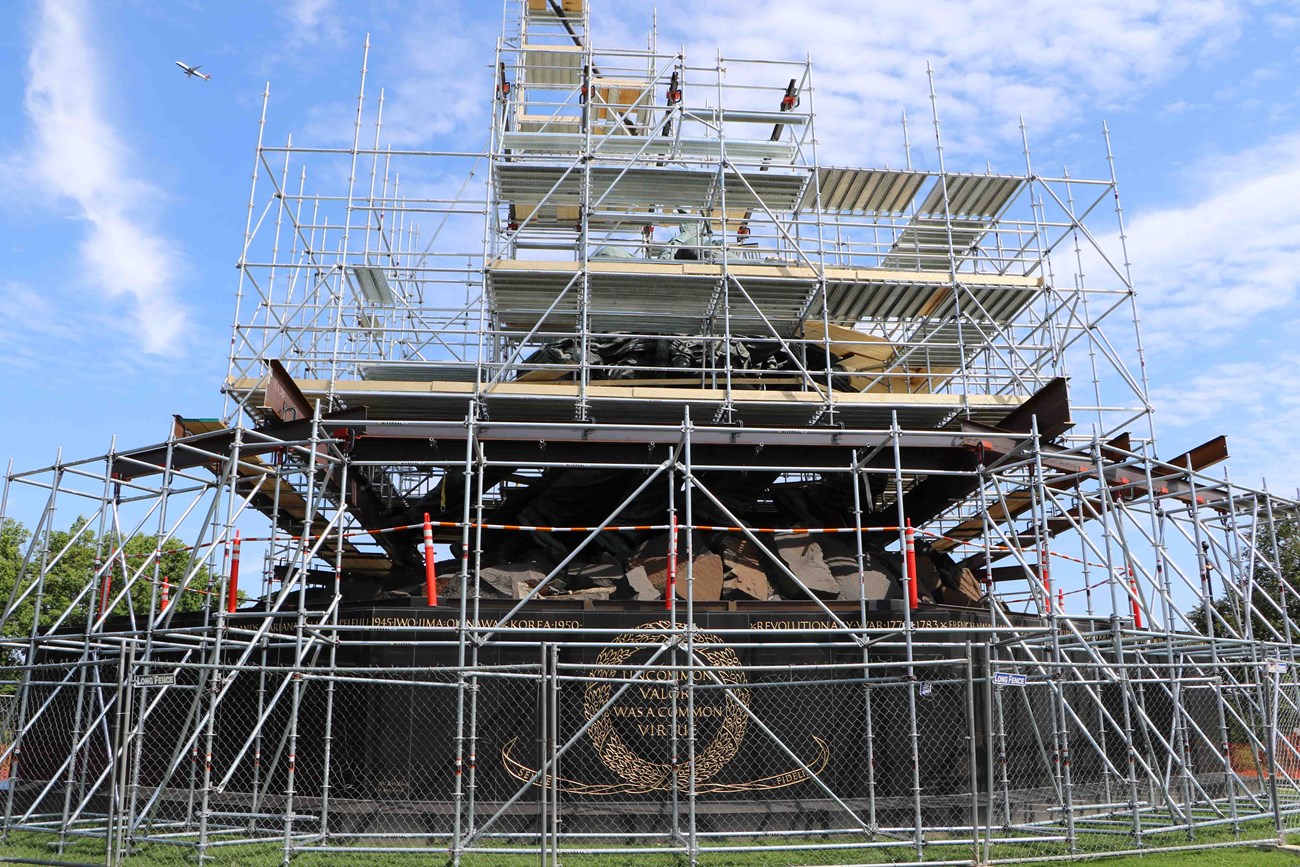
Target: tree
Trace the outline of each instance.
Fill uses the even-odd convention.
[[[1263,534],[1256,540],[1255,566],[1252,571],[1252,586],[1240,585],[1233,589],[1223,586],[1223,582],[1233,581],[1235,577],[1210,570],[1212,586],[1219,596],[1212,604],[1222,619],[1215,618],[1214,628],[1215,634],[1223,634],[1225,621],[1237,634],[1244,636],[1243,597],[1252,599],[1250,625],[1255,639],[1276,640],[1276,636],[1287,637],[1286,619],[1290,620],[1292,640],[1300,640],[1300,524],[1295,519],[1275,523],[1275,539]],[[1201,603],[1189,616],[1197,629],[1203,633],[1208,631],[1205,604]]]
[[[117,547],[111,535],[101,540],[82,517],[77,519],[68,529],[52,531],[45,543],[31,551],[32,533],[15,519],[0,520],[0,611],[7,603],[17,581],[20,595],[33,582],[45,563],[45,573],[41,596],[40,626],[49,627],[64,613],[95,575],[97,559],[108,558]],[[162,543],[157,574],[168,578],[172,588],[170,604],[180,611],[195,611],[204,607],[209,581],[208,569],[202,565],[190,583],[191,591],[179,593],[180,580],[192,567],[190,549],[174,538]],[[122,543],[121,551],[105,574],[109,576],[112,595],[116,597],[130,575],[149,560],[160,539],[157,535],[135,534]],[[129,602],[123,597],[113,608],[113,615],[124,615],[133,609],[140,618],[154,605],[154,570],[148,567],[132,587]],[[35,608],[35,594],[30,594],[0,625],[0,636],[13,638],[30,635]],[[99,605],[87,592],[64,623],[83,624],[92,604]]]

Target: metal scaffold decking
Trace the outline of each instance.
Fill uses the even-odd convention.
[[[166,441],[7,475],[0,511],[0,551],[15,573],[0,607],[0,854],[67,862],[280,864],[310,853],[349,864],[369,852],[392,863],[700,863],[753,851],[794,863],[996,863],[1283,840],[1300,827],[1300,701],[1292,639],[1300,598],[1286,552],[1297,543],[1300,503],[1230,481],[1224,437],[1177,456],[1157,452],[1116,180],[1041,176],[1026,157],[1023,174],[968,173],[946,167],[935,107],[936,169],[827,167],[818,160],[812,63],[709,57],[593,46],[585,0],[510,0],[493,68],[490,142],[481,154],[389,148],[363,72],[351,148],[267,143],[269,92],[264,99],[221,418],[178,418]],[[29,532],[4,516],[17,490],[45,501]],[[465,183],[404,192],[430,163]]]

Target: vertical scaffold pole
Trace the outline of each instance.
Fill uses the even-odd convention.
[[[682,693],[680,680],[674,677],[670,695],[673,724],[670,729],[670,761],[671,845],[675,847],[682,843],[680,808],[681,776],[681,745],[676,723],[680,716]],[[667,471],[668,488],[667,495],[669,534],[666,574],[668,618],[671,633],[675,633],[677,625],[676,595],[671,586],[676,567],[677,508],[676,491],[678,480],[675,456],[670,449]],[[680,656],[678,649],[675,645],[668,657],[675,667]]]
[[[337,655],[340,638],[338,627],[341,601],[342,559],[345,546],[344,527],[340,522],[334,553],[331,600],[329,604],[327,625],[333,627],[328,644],[324,727],[319,831],[322,845],[329,845],[329,817],[332,782],[333,736],[333,721],[337,683]],[[338,488],[340,509],[348,508],[347,493],[351,488],[348,481],[352,463],[337,449],[336,454],[340,459]]]
[[[548,712],[550,717],[548,754],[551,767],[550,781],[551,793],[550,801],[551,805],[550,826],[552,845],[552,867],[560,867],[560,808],[560,781],[561,777],[559,744],[560,710],[559,692],[561,687],[559,676],[559,645],[552,642],[549,646],[550,691]],[[547,778],[543,777],[544,785]]]
[[[1033,220],[1033,235],[1036,261],[1042,263],[1048,287],[1057,287],[1050,253],[1044,243],[1044,227],[1047,221],[1041,193],[1036,189],[1039,182],[1033,171],[1027,128],[1023,116],[1018,116],[1019,128],[1021,134],[1031,216]],[[1051,351],[1052,366],[1056,376],[1068,376],[1063,340],[1058,330],[1059,326],[1057,316],[1045,314],[1042,325]],[[1077,233],[1075,239],[1077,249]]]
[[[1072,785],[1072,773],[1070,760],[1069,723],[1062,675],[1064,671],[1058,619],[1063,615],[1059,605],[1053,610],[1048,543],[1046,535],[1048,524],[1047,500],[1038,417],[1031,416],[1031,439],[1033,446],[1033,478],[1032,495],[1034,533],[1043,585],[1047,617],[1050,628],[1053,678],[1048,684],[1054,699],[1052,711],[1053,747],[1061,797],[1061,807],[1066,826],[1066,841],[1068,850],[1073,853],[1077,847]]]
[[[253,234],[253,215],[256,202],[256,191],[262,157],[263,138],[269,101],[269,80],[264,88],[253,169],[251,179],[242,249],[237,265],[239,276],[236,287],[234,311],[231,329],[232,335],[237,335],[240,330],[241,310],[244,284],[247,277],[248,253],[251,245]],[[236,375],[235,365],[239,342],[236,337],[231,342],[227,371],[227,381],[234,379]],[[224,399],[223,416],[228,419],[240,411],[230,407],[232,391],[227,391]],[[288,151],[286,150],[286,166],[289,158]]]
[[[688,799],[688,854],[690,867],[697,867],[699,852],[698,829],[697,749],[696,704],[695,686],[696,669],[693,570],[694,562],[694,523],[693,500],[695,481],[692,466],[692,426],[689,405],[684,410],[683,435],[683,459],[685,476],[688,482],[685,488],[686,550],[686,613],[684,622],[687,668],[686,674]]]
[[[1261,670],[1268,682],[1265,687],[1266,740],[1266,756],[1268,772],[1269,794],[1276,838],[1279,843],[1285,843],[1285,827],[1283,821],[1277,781],[1280,770],[1276,753],[1279,734],[1278,722],[1281,667],[1274,664],[1274,660],[1270,658]]]
[[[305,662],[304,642],[306,638],[306,589],[311,560],[313,529],[324,498],[318,479],[318,457],[321,453],[322,441],[322,411],[321,400],[314,403],[309,450],[306,461],[307,494],[301,557],[297,578],[298,583],[297,602],[294,623],[294,648],[287,750],[285,797],[283,808],[283,864],[287,867],[292,857],[297,788],[297,758],[299,734],[299,721],[304,683],[301,668]]]
[[[589,357],[591,342],[591,308],[590,242],[592,151],[592,130],[595,114],[592,110],[594,92],[592,78],[593,60],[590,42],[584,38],[582,42],[581,98],[582,102],[582,152],[579,156],[580,170],[580,209],[578,229],[578,265],[580,269],[577,320],[579,348],[578,397],[575,407],[575,420],[586,421],[590,413],[589,396],[591,369]]]
[[[469,480],[474,461],[473,445],[478,415],[478,399],[470,399],[466,420],[465,476],[461,514],[460,567],[460,607],[457,628],[457,657],[456,742],[453,797],[454,807],[452,854],[453,865],[459,867],[466,841],[465,791],[463,774],[466,740],[466,701],[469,684],[465,671],[471,637],[468,620],[468,598],[470,594],[468,553],[470,546],[471,502]],[[445,475],[442,484],[448,485]]]
[[[877,830],[874,728],[872,716],[872,689],[869,645],[866,639],[867,617],[863,536],[861,485],[870,483],[859,464],[858,450],[854,449],[851,453],[851,477],[853,486],[854,534],[859,584],[859,628],[862,632],[863,697],[864,737],[866,752],[867,791],[868,801],[868,826],[873,836]]]
[[[1132,819],[1133,848],[1142,848],[1141,802],[1138,795],[1137,762],[1132,720],[1130,672],[1126,662],[1121,620],[1120,591],[1117,586],[1125,578],[1116,574],[1115,565],[1114,538],[1110,525],[1112,515],[1110,494],[1105,482],[1106,478],[1101,441],[1095,430],[1091,447],[1096,478],[1100,480],[1099,495],[1100,504],[1099,515],[1101,522],[1112,610],[1110,621],[1112,640],[1113,663],[1118,669],[1117,674],[1121,695],[1123,737],[1128,771],[1129,807]]]
[[[272,494],[271,519],[272,535],[266,547],[266,565],[264,613],[268,614],[275,606],[274,596],[271,590],[272,563],[278,546],[280,533],[281,493],[285,485],[277,483]],[[257,726],[253,740],[252,797],[248,831],[253,832],[256,826],[256,814],[261,811],[263,793],[262,756],[265,726]],[[263,641],[260,648],[260,663],[258,667],[257,706],[257,718],[262,719],[266,708],[269,652],[267,642]],[[283,450],[280,450],[275,469],[277,481],[287,481]],[[293,542],[289,540],[288,545],[293,546]]]
[[[215,606],[217,618],[209,665],[200,677],[200,691],[207,691],[207,710],[203,736],[199,830],[197,857],[201,865],[207,860],[211,827],[212,766],[216,735],[216,720],[223,679],[222,659],[231,610],[228,604],[222,606],[219,601]],[[243,428],[236,428],[234,442],[222,472],[221,484],[210,519],[214,530],[214,539],[232,532],[234,519],[234,503],[243,434]],[[216,599],[228,598],[229,574],[217,591]],[[223,525],[216,509],[224,493],[226,512]],[[223,563],[223,571],[228,573],[234,560]],[[215,531],[218,526],[224,527],[219,534]]]
[[[1153,446],[1155,442],[1154,420],[1151,410],[1149,381],[1144,344],[1142,340],[1140,318],[1138,314],[1127,243],[1127,235],[1122,204],[1119,196],[1116,167],[1107,124],[1103,122],[1102,130],[1110,179],[1110,188],[1113,196],[1118,236],[1122,257],[1123,277],[1131,311],[1134,337],[1134,348],[1137,356],[1140,379],[1140,395],[1147,423],[1148,442]]]
[[[473,483],[474,544],[472,551],[474,579],[472,595],[471,624],[475,626],[481,622],[480,604],[481,600],[481,571],[482,567],[485,481],[485,459],[483,442],[478,438],[476,425],[471,431],[472,449],[466,453],[474,459],[466,468],[464,494],[468,504],[471,493],[471,479]],[[479,692],[482,686],[478,673],[482,641],[475,639],[471,647],[470,665],[474,672],[470,676],[467,762],[464,769],[466,786],[467,834],[472,837],[477,831],[477,765]],[[552,809],[558,807],[553,798]]]
[[[82,635],[83,645],[79,664],[76,706],[72,731],[73,756],[69,758],[65,783],[57,854],[64,854],[74,791],[80,794],[79,787],[85,787],[87,773],[79,773],[76,753],[83,734],[82,728],[87,702],[87,681],[90,670],[92,635],[95,628],[96,611],[88,599],[87,614]],[[107,509],[113,485],[115,444],[106,459],[103,490],[99,512],[99,528],[95,539],[96,551],[90,582],[98,581],[99,564],[101,560]],[[97,714],[95,719],[88,724],[86,734],[100,720]],[[3,521],[4,509],[0,504],[0,521]]]
[[[542,769],[539,787],[538,839],[540,858],[542,867],[546,867],[550,833],[549,812],[550,775],[554,775],[554,767],[550,764],[552,755],[549,751],[551,742],[549,731],[551,722],[548,697],[550,676],[549,667],[548,642],[540,642],[539,647],[539,674],[536,697],[536,708],[538,727],[537,749],[538,767]]]
[[[1192,530],[1192,539],[1197,558],[1200,583],[1201,603],[1205,619],[1203,627],[1207,640],[1214,676],[1211,681],[1216,701],[1220,757],[1223,766],[1224,784],[1227,796],[1232,830],[1235,836],[1240,832],[1237,798],[1237,786],[1240,781],[1232,767],[1230,737],[1225,707],[1225,695],[1223,689],[1224,663],[1220,657],[1212,589],[1210,581],[1211,565],[1208,558],[1209,543],[1203,540],[1201,524],[1197,515],[1197,486],[1189,455],[1187,470],[1188,485],[1191,492],[1190,501],[1186,506]]]
[[[958,348],[960,392],[963,413],[968,417],[970,413],[969,395],[971,390],[969,364],[963,330],[962,287],[959,277],[956,251],[954,247],[952,206],[949,194],[948,177],[946,172],[936,89],[932,66],[927,62],[926,67],[934,128],[938,169],[938,188],[942,194],[943,209],[947,248],[946,253],[950,289],[954,305],[954,315]],[[932,389],[935,381],[928,378],[928,384]]]
[[[158,491],[159,512],[153,557],[153,579],[146,623],[143,675],[151,675],[155,642],[155,624],[160,621],[170,602],[168,575],[162,572],[163,541],[168,537],[167,521],[173,475],[173,463],[176,435],[175,429],[167,441],[161,485]],[[149,687],[147,684],[141,691],[137,728],[133,733],[135,744],[131,773],[131,782],[128,794],[127,841],[131,846],[136,824],[136,806],[144,757],[145,739],[144,726],[149,709]],[[159,597],[157,616],[154,612],[154,597]]]
[[[919,738],[917,714],[916,693],[918,688],[914,664],[912,601],[917,596],[914,556],[903,578],[907,584],[908,602],[903,608],[904,620],[905,658],[908,684],[907,690],[914,825],[913,833],[915,854],[918,860],[923,859],[924,833],[921,800],[922,793],[919,763]],[[906,553],[909,543],[907,528],[911,525],[905,513],[905,508],[901,454],[901,430],[899,426],[897,412],[891,414],[890,436],[892,441],[894,484],[897,514],[897,522],[901,545]]]
[[[970,784],[969,807],[969,815],[973,864],[980,864],[981,839],[979,817],[979,772],[976,745],[977,733],[976,724],[974,660],[971,642],[968,638],[965,643],[964,671],[965,677],[964,687],[966,712],[968,779]]]

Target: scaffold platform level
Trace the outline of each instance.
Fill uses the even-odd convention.
[[[819,209],[828,214],[853,214],[883,216],[915,215],[924,217],[993,220],[999,218],[1028,182],[1023,176],[945,172],[941,179],[937,173],[917,170],[892,170],[871,168],[822,166],[816,170],[817,181],[805,187],[796,210],[802,212]],[[922,188],[928,184],[925,197],[918,205],[916,200]]]
[[[562,382],[500,382],[482,388],[473,382],[440,379],[410,380],[296,380],[308,400],[332,398],[346,407],[366,407],[377,417],[397,419],[465,419],[472,399],[494,420],[565,421],[574,418],[573,408],[583,392],[578,384]],[[826,393],[815,389],[797,390],[770,388],[728,391],[680,380],[680,387],[648,386],[637,381],[589,383],[584,391],[602,421],[612,424],[672,424],[681,420],[683,407],[689,406],[696,417],[710,420],[721,406],[732,404],[748,424],[763,427],[802,426],[827,403]],[[1025,396],[1007,395],[905,394],[841,392],[833,394],[833,405],[841,423],[859,429],[887,429],[895,416],[907,428],[936,429],[959,416],[994,424],[1025,400]],[[229,382],[227,389],[253,405],[265,399],[265,380],[242,379]],[[425,370],[430,377],[438,376],[441,366]],[[761,385],[762,378],[750,382]]]
[[[498,163],[494,168],[500,198],[518,208],[529,208],[544,200],[556,206],[580,204],[588,195],[591,210],[624,208],[629,209],[659,207],[671,213],[678,209],[703,211],[721,207],[720,189],[726,187],[726,208],[769,209],[775,212],[790,212],[807,181],[806,172],[797,173],[769,171],[723,172],[630,164],[622,166],[594,166],[587,172],[576,170],[573,165],[547,166],[521,162]],[[655,215],[647,211],[643,219],[653,222]]]
[[[930,322],[957,314],[952,279],[947,273],[890,269],[826,267],[773,263],[739,264],[621,260],[614,261],[562,262],[531,260],[496,260],[486,270],[492,309],[505,329],[571,331],[578,326],[578,292],[572,290],[578,277],[585,275],[590,285],[590,328],[596,332],[638,334],[697,334],[704,327],[716,335],[724,332],[716,290],[728,278],[744,289],[732,289],[728,315],[732,335],[793,337],[824,282],[831,320],[836,324],[927,317]],[[962,314],[973,319],[998,323],[1012,322],[1044,289],[1042,278],[965,272],[957,278],[968,301]]]
[[[705,163],[718,161],[722,156],[722,147],[717,139],[693,137],[679,137],[667,140],[655,136],[606,134],[590,137],[580,133],[510,131],[502,134],[501,147],[512,154],[566,155],[586,152],[599,157],[636,157],[641,159]],[[732,161],[756,165],[766,162],[778,165],[790,165],[798,153],[797,145],[787,141],[765,141],[727,140],[726,155]],[[565,122],[557,121],[535,121],[542,129]]]

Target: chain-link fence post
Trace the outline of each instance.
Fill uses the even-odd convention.
[[[1285,843],[1285,838],[1277,780],[1279,772],[1276,751],[1278,735],[1278,694],[1280,690],[1281,665],[1278,660],[1270,658],[1265,661],[1263,674],[1267,679],[1267,687],[1264,691],[1265,695],[1265,712],[1266,754],[1269,794],[1277,840]]]

